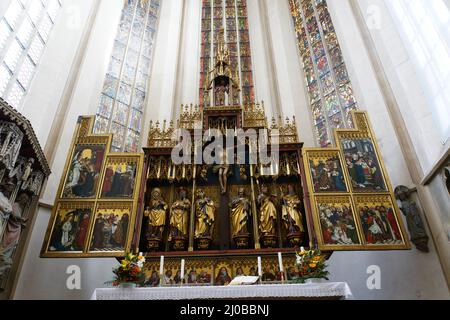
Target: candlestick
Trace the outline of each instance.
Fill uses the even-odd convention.
[[[257,258],[258,262],[258,276],[261,277],[262,277],[262,268],[261,257],[259,257]]]
[[[180,277],[181,278],[180,281],[181,285],[183,284],[185,269],[185,259],[182,259],[181,262],[181,270],[180,274],[181,272]]]
[[[279,267],[279,271],[282,272],[284,271],[282,259],[282,255],[281,252],[278,252],[278,257]]]
[[[305,250],[303,246],[301,248],[301,252],[305,252]]]
[[[164,270],[164,256],[161,256],[160,261],[160,284],[163,284]]]

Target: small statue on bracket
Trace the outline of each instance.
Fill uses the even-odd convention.
[[[179,189],[179,199],[174,202],[171,207],[170,220],[170,231],[169,240],[172,244],[173,249],[177,251],[181,251],[185,249],[186,241],[188,233],[188,225],[189,215],[191,208],[191,203],[187,196],[187,190],[181,186]]]
[[[248,229],[248,224],[250,213],[251,208],[249,199],[245,195],[245,188],[239,188],[237,197],[236,195],[229,204],[230,210],[231,230],[232,238],[236,244],[237,248],[241,249],[248,248],[250,235]]]
[[[302,220],[301,205],[302,202],[296,194],[295,189],[293,185],[288,185],[288,194],[283,196],[283,191],[281,188],[282,200],[282,218],[285,224],[288,233],[287,236],[289,242],[292,247],[296,247],[300,246],[305,231]]]
[[[265,247],[272,248],[276,246],[276,229],[277,211],[273,199],[275,196],[269,193],[269,189],[266,185],[262,185],[261,192],[258,197],[257,201],[259,208],[259,227],[262,244]]]
[[[411,240],[415,245],[417,249],[423,252],[429,252],[428,243],[429,238],[426,232],[424,224],[420,215],[420,213],[416,203],[411,198],[412,190],[405,186],[401,185],[395,188],[394,192],[397,199],[402,203],[400,208],[403,214],[405,215],[408,229],[410,234]]]
[[[215,219],[215,206],[213,201],[205,195],[203,189],[197,189],[197,197],[195,205],[195,213],[196,219],[195,228],[195,232],[194,236],[198,243],[198,248],[204,250],[209,248],[211,244],[214,227]]]
[[[151,195],[150,207],[148,213],[148,230],[147,234],[148,250],[153,251],[158,250],[162,241],[162,238],[166,221],[166,214],[168,207],[167,203],[164,200],[161,195],[161,191],[158,187],[152,190]]]

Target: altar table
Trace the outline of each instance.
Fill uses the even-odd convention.
[[[225,299],[353,299],[352,293],[347,283],[343,282],[329,282],[325,283],[291,284],[246,285],[232,286],[198,286],[137,288],[133,289],[123,288],[100,288],[95,290],[92,296],[91,300],[174,300]]]

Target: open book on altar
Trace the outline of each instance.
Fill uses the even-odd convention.
[[[231,285],[249,285],[256,284],[259,278],[258,276],[239,276],[235,278],[228,284]]]

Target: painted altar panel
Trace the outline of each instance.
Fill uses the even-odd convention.
[[[326,250],[377,250],[410,249],[410,244],[405,236],[406,234],[398,207],[384,165],[383,161],[366,112],[358,111],[352,111],[352,121],[357,129],[338,129],[334,131],[335,138],[338,148],[309,149],[303,149],[304,164],[307,171],[308,186],[315,225],[317,231],[319,248]]]
[[[137,209],[143,163],[143,155],[130,153],[114,153],[110,151],[113,135],[99,135],[93,134],[94,117],[80,117],[74,135],[59,188],[41,252],[41,257],[81,257],[104,256],[121,256],[130,249],[134,232],[133,228]]]

